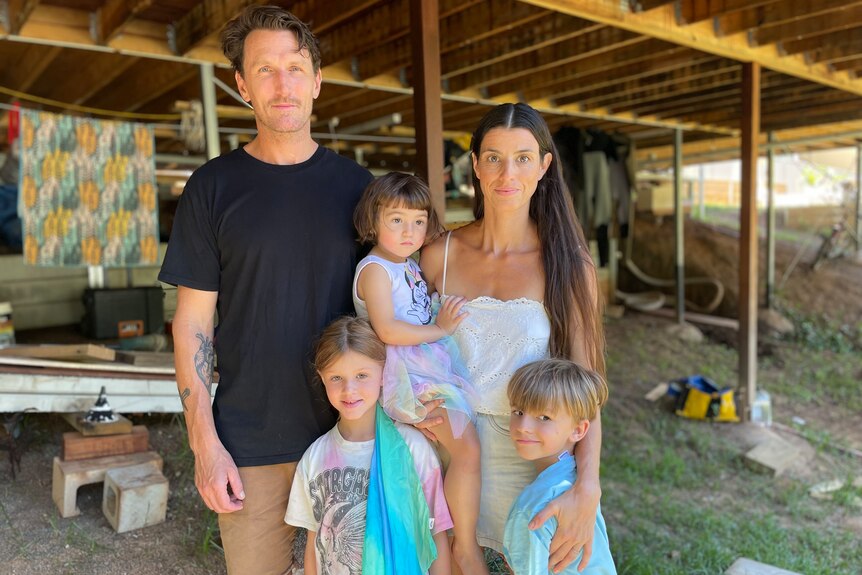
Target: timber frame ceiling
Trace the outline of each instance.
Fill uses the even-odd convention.
[[[641,158],[660,165],[669,159],[673,128],[683,128],[686,160],[737,157],[741,101],[741,61],[762,64],[762,131],[775,131],[777,142],[807,138],[807,147],[852,145],[862,133],[862,0],[439,0],[443,124],[447,134],[470,132],[491,104],[522,100],[541,110],[553,129],[566,124],[622,132],[636,139]],[[126,113],[163,115],[143,120],[156,122],[159,152],[183,153],[187,146],[170,126],[178,123],[176,103],[201,99],[200,63],[215,62],[215,76],[234,88],[234,77],[218,47],[218,32],[249,0],[0,0],[0,103],[10,103],[15,92],[43,99],[39,103],[20,98],[23,106],[61,111],[52,101]],[[348,151],[359,146],[370,166],[412,167],[414,114],[411,81],[410,4],[419,0],[300,0],[280,3],[311,24],[322,47],[324,87],[315,105],[312,132],[340,135],[337,143],[318,136],[319,142]],[[253,128],[253,122],[226,91],[217,89],[222,128]],[[378,120],[398,113],[400,125],[379,127]],[[386,135],[387,140],[344,139]],[[825,137],[813,144],[811,136]]]

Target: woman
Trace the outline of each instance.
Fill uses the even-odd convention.
[[[520,460],[508,435],[509,407],[505,390],[512,373],[523,364],[544,357],[564,357],[604,373],[604,346],[595,269],[564,182],[549,129],[539,114],[526,104],[506,104],[493,108],[479,123],[471,144],[476,221],[440,238],[422,251],[421,264],[427,279],[443,296],[454,295],[468,298],[464,310],[470,314],[453,334],[482,401],[476,407],[482,456],[482,493],[477,534],[480,545],[502,550],[503,528],[513,500],[536,475],[530,463]],[[584,550],[579,566],[585,567],[590,557],[596,511],[601,493],[598,474],[602,424],[597,416],[584,440],[576,446],[577,480],[572,489],[554,501],[532,521],[535,528],[554,515],[559,523],[551,548],[551,568],[567,566]],[[471,557],[458,557],[458,544],[452,545],[459,565],[466,573],[481,572],[464,567],[475,564]],[[433,428],[436,421],[427,421],[425,426]]]

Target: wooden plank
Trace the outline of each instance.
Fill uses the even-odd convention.
[[[97,42],[101,44],[105,44],[115,36],[123,31],[124,26],[133,19],[140,12],[150,7],[152,0],[139,0],[135,1],[125,0],[107,0],[97,12],[97,24],[96,28]]]
[[[779,1],[780,0],[679,0],[678,4],[680,5],[678,10],[679,20],[681,24],[690,24],[709,19],[740,10],[748,10]]]
[[[0,365],[55,368],[59,369],[64,368],[87,371],[93,371],[146,374],[158,374],[173,375],[175,371],[174,367],[156,367],[138,366],[126,364],[108,363],[83,363],[67,361],[58,361],[34,358],[29,358],[9,357],[0,355]]]
[[[148,450],[149,433],[145,425],[136,425],[131,428],[130,433],[104,436],[87,436],[78,431],[66,432],[62,437],[60,458],[64,461],[70,461],[143,452]]]
[[[118,434],[130,434],[132,430],[133,426],[131,421],[120,414],[115,413],[116,421],[108,422],[91,422],[86,420],[86,412],[79,412],[75,413],[65,413],[61,415],[68,423],[84,436],[102,436]]]
[[[172,352],[157,352],[135,351],[123,351],[116,351],[116,360],[132,365],[144,367],[155,367],[174,368],[174,356]]]
[[[46,369],[40,370],[41,374],[34,374],[26,368],[2,367],[0,371],[0,413],[30,410],[49,413],[80,412],[91,408],[103,385],[116,413],[181,413],[183,409],[178,394],[174,376],[121,374],[77,373],[52,373]],[[218,386],[213,383],[213,393]]]
[[[416,139],[416,163],[418,175],[425,178],[431,191],[432,202],[441,222],[445,222],[445,187],[442,168],[444,164],[442,145],[442,117],[440,71],[439,9],[437,0],[410,0],[410,22],[413,60],[415,64],[414,77],[414,100]]]
[[[758,283],[757,178],[758,144],[760,136],[760,81],[761,71],[759,63],[744,63],[743,67],[741,135],[741,159],[742,165],[741,188],[739,293],[738,311],[740,324],[739,353],[739,383],[743,390],[741,394],[743,420],[748,421],[750,417],[750,408],[754,401],[757,384],[757,333]]]
[[[87,343],[88,344],[41,345],[21,345],[0,349],[0,356],[6,356],[73,361],[90,360],[115,361],[116,357],[115,350],[99,345]]]

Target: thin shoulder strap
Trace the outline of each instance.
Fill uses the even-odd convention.
[[[449,231],[446,236],[444,256],[444,264],[442,282],[441,291],[441,295],[446,296],[446,291],[445,289],[446,285],[446,279],[447,275],[448,259],[449,243],[451,236],[452,231]]]

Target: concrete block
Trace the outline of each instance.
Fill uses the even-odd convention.
[[[740,558],[735,561],[725,573],[725,575],[800,575],[800,574],[758,562],[745,558]]]
[[[745,460],[753,469],[777,476],[795,463],[802,455],[801,450],[796,446],[779,438],[775,438],[760,443],[745,454]]]
[[[58,456],[53,459],[52,497],[59,510],[61,517],[66,518],[79,515],[80,511],[76,505],[77,490],[81,486],[104,481],[105,475],[108,470],[142,464],[148,464],[161,471],[164,462],[158,453],[151,451],[126,455],[113,456],[73,461],[62,461]]]
[[[165,521],[168,495],[168,481],[159,470],[148,464],[109,470],[106,474],[103,495],[103,512],[110,523],[118,533],[121,533],[161,523]]]

